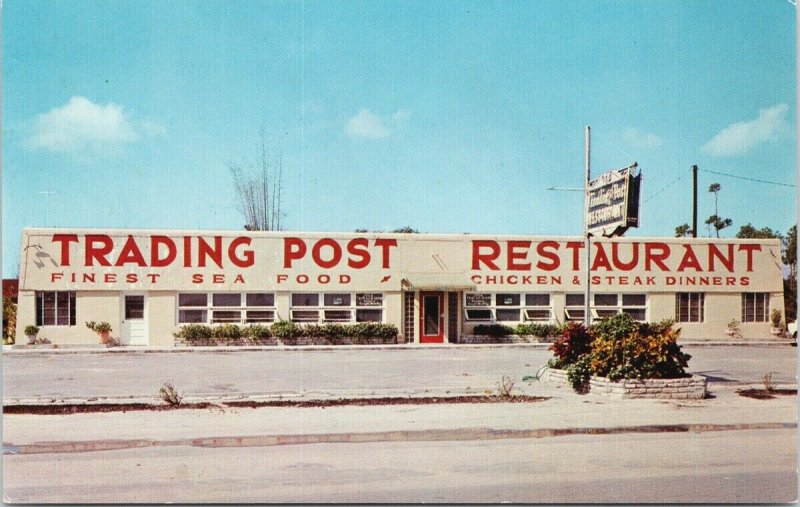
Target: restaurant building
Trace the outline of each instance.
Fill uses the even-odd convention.
[[[376,322],[394,324],[409,343],[460,343],[480,324],[556,323],[584,320],[585,244],[583,238],[447,234],[320,233],[210,231],[27,229],[23,230],[18,302],[17,335],[21,336],[26,325],[37,324],[41,335],[55,344],[96,344],[97,336],[84,325],[86,321],[110,322],[114,337],[124,346],[173,346],[173,333],[186,323],[266,325],[280,320],[305,324]],[[777,308],[785,315],[779,240],[765,239],[619,238],[592,240],[591,311],[594,319],[625,312],[644,322],[675,318],[685,338],[726,339],[727,322],[737,320],[744,338],[764,338],[770,335],[769,311]]]

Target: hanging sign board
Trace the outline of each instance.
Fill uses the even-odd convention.
[[[623,169],[607,171],[589,183],[586,216],[587,232],[594,236],[602,236],[607,237],[622,236],[629,227],[639,227],[639,217],[641,177],[637,163]]]

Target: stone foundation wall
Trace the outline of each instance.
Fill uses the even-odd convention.
[[[689,377],[674,379],[625,379],[617,381],[613,381],[605,377],[592,376],[589,381],[588,392],[616,398],[628,399],[641,398],[670,399],[704,399],[707,393],[707,380],[704,376],[694,375]],[[549,369],[543,374],[543,379],[550,383],[572,389],[567,377],[565,370]]]
[[[174,344],[176,347],[199,346],[277,346],[277,340],[273,337],[267,337],[265,338],[241,338],[233,340],[214,338],[188,340],[183,338],[174,338]]]
[[[338,340],[332,341],[324,337],[312,337],[282,338],[269,337],[265,338],[241,338],[234,340],[230,340],[214,338],[191,340],[187,340],[183,338],[175,338],[174,343],[175,347],[198,346],[270,346],[283,345],[292,346],[315,345],[375,345],[394,344],[398,343],[398,338],[384,338],[374,337],[355,340],[350,338],[342,338]]]
[[[514,335],[502,336],[476,335],[462,335],[459,339],[458,343],[469,344],[492,344],[515,343],[550,343],[554,340],[551,338],[544,338],[532,335]]]

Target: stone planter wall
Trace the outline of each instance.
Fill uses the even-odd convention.
[[[284,345],[288,346],[319,345],[376,345],[395,344],[400,341],[396,338],[391,338],[373,337],[360,339],[342,338],[338,340],[332,341],[324,337],[309,337],[283,338],[267,337],[265,338],[241,338],[234,340],[229,340],[218,338],[213,338],[190,340],[182,338],[174,338],[174,345],[177,347],[200,346],[269,346]]]
[[[277,345],[277,340],[273,337],[267,337],[265,338],[241,338],[233,340],[217,338],[197,339],[189,340],[182,338],[174,338],[174,344],[176,347],[187,346],[273,346]]]
[[[354,338],[344,337],[332,340],[325,337],[299,337],[295,338],[280,338],[279,341],[284,345],[290,346],[317,345],[386,345],[398,343],[398,338],[394,337],[389,338],[381,337],[373,337],[356,339]]]
[[[468,344],[492,344],[525,343],[550,343],[554,340],[551,338],[544,338],[532,335],[512,335],[502,336],[476,335],[462,335],[459,339],[459,343]]]
[[[628,399],[639,398],[672,399],[704,399],[707,393],[707,380],[704,376],[694,375],[689,377],[674,379],[625,379],[618,381],[613,381],[605,377],[592,376],[589,381],[588,392],[616,398]],[[572,389],[565,370],[549,369],[543,375],[544,380],[550,383]]]

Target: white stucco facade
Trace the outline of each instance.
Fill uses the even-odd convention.
[[[123,345],[172,346],[174,332],[185,323],[267,324],[287,319],[306,324],[376,322],[394,324],[409,342],[456,342],[479,325],[560,322],[582,319],[586,275],[585,244],[581,238],[525,236],[198,231],[29,229],[23,230],[17,332],[21,336],[26,325],[38,324],[41,336],[57,344],[95,343],[98,339],[85,325],[85,321],[108,322]],[[769,312],[774,309],[784,310],[779,240],[656,238],[619,238],[592,241],[592,314],[597,318],[625,311],[640,320],[677,319],[685,338],[726,339],[727,322],[738,320],[745,339],[770,336]]]

